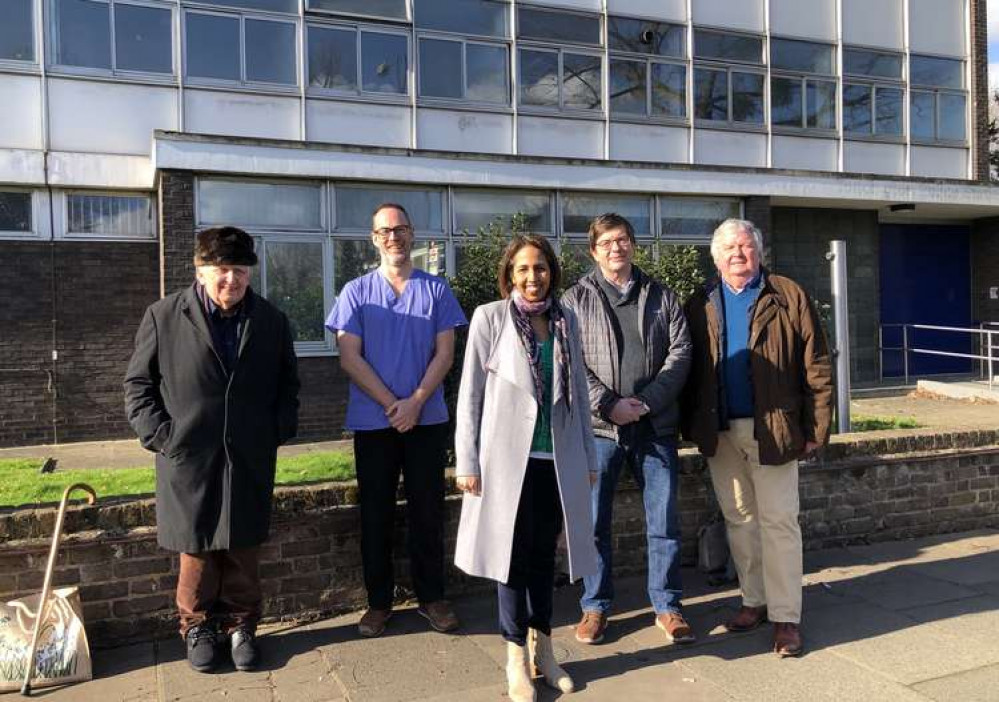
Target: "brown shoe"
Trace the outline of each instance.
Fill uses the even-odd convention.
[[[762,624],[767,621],[767,610],[765,606],[755,607],[741,606],[737,614],[725,623],[725,628],[731,632],[743,632],[752,630],[758,627]]]
[[[774,652],[781,657],[792,657],[801,655],[803,648],[802,640],[798,624],[789,622],[776,622],[774,625]]]
[[[582,617],[575,630],[575,638],[578,642],[588,644],[596,644],[602,641],[607,625],[607,617],[603,613],[596,611],[584,611]]]
[[[358,624],[358,631],[361,636],[369,638],[380,636],[384,632],[387,622],[392,615],[391,609],[381,609],[369,608],[363,615]]]
[[[696,638],[691,628],[682,615],[678,612],[673,611],[669,611],[656,615],[655,622],[656,627],[664,631],[669,641],[679,644],[686,644],[694,642]]]
[[[445,600],[440,600],[420,605],[417,611],[420,615],[427,619],[434,630],[444,633],[453,631],[459,628],[460,624],[457,616],[454,612],[449,603]]]

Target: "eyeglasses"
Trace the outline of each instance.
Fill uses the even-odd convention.
[[[390,228],[388,227],[378,229],[373,231],[373,234],[383,241],[388,240],[393,234],[397,238],[404,238],[412,233],[412,227],[408,225],[402,225]]]
[[[632,242],[630,238],[626,236],[620,237],[601,240],[595,243],[595,248],[605,252],[612,250],[615,244],[621,249],[624,250],[631,248]]]

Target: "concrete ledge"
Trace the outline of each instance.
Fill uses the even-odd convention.
[[[927,380],[918,380],[917,389],[922,390],[946,397],[957,399],[980,399],[999,403],[999,377],[994,382],[993,389],[989,390],[988,381],[966,381],[946,382]]]

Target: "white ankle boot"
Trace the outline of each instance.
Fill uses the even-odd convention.
[[[532,667],[541,675],[549,686],[566,694],[574,692],[575,688],[574,682],[565,670],[557,663],[554,653],[550,636],[530,628],[528,638],[528,647],[530,652]]]
[[[512,702],[536,702],[536,693],[530,674],[527,647],[518,645],[507,641],[507,660],[506,671],[508,686],[508,696]]]

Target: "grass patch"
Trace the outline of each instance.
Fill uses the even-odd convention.
[[[855,415],[851,417],[851,432],[863,432],[884,430],[907,429],[918,428],[922,426],[916,420],[907,417]]]
[[[99,498],[148,495],[155,492],[155,473],[152,467],[112,469],[60,470],[45,474],[38,473],[42,460],[20,459],[1,459],[0,464],[0,507],[6,507],[58,502],[66,486],[78,482],[85,482],[94,488]],[[354,459],[349,451],[324,451],[279,458],[277,462],[276,483],[282,485],[349,480],[354,478]]]

